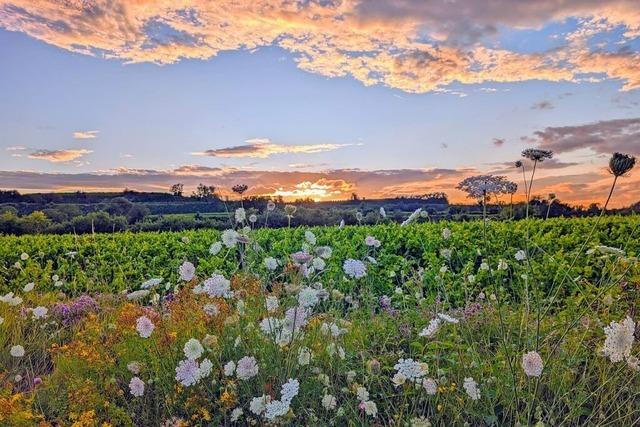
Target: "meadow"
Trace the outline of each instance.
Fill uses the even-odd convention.
[[[640,363],[635,339],[640,298],[640,220],[637,216],[511,221],[432,222],[419,208],[401,224],[391,222],[381,208],[377,225],[268,229],[240,207],[231,214],[230,229],[180,232],[0,237],[0,424],[13,426],[52,425],[91,426],[345,425],[354,426],[517,425],[553,426],[570,425],[628,426],[640,424]],[[486,203],[487,189],[493,178],[481,177],[482,201]],[[274,207],[266,205],[265,220]],[[285,208],[291,218],[296,209]]]

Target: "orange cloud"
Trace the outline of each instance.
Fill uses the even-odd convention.
[[[625,41],[640,35],[640,6],[636,0],[539,0],[532,2],[509,0],[482,2],[475,0],[442,1],[438,0],[346,0],[320,1],[258,0],[96,0],[60,2],[56,0],[4,0],[0,5],[0,27],[13,31],[20,31],[51,44],[74,52],[130,62],[174,63],[182,59],[210,59],[222,51],[259,48],[263,46],[276,45],[291,52],[300,69],[330,77],[350,76],[368,86],[380,84],[410,92],[443,91],[450,83],[516,82],[534,79],[554,81],[579,81],[583,73],[596,73],[622,82],[624,91],[637,88],[640,82],[637,53],[601,53],[590,51],[586,42],[595,35],[623,25]],[[564,36],[567,46],[545,53],[520,53],[481,44],[501,26],[513,30],[540,28],[547,23],[561,21],[568,17],[578,18],[578,31]]]
[[[76,139],[92,139],[96,138],[99,131],[97,130],[90,130],[88,131],[77,131],[73,132],[73,138]]]
[[[351,145],[352,144],[321,144],[299,145],[285,145],[272,143],[268,138],[248,139],[245,145],[242,145],[218,149],[212,149],[201,152],[191,153],[195,155],[228,158],[240,157],[263,158],[267,158],[274,154],[297,153],[309,154],[330,151]]]
[[[45,160],[56,163],[61,162],[67,162],[75,160],[93,152],[92,150],[80,149],[54,150],[48,150],[42,149],[30,153],[28,157],[32,159],[36,159]]]

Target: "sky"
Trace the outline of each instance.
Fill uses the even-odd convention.
[[[216,186],[222,195],[239,182],[250,186],[248,193],[321,200],[348,198],[352,192],[369,199],[445,191],[454,202],[466,199],[454,186],[467,176],[487,173],[507,176],[523,187],[521,172],[512,166],[524,148],[553,149],[554,158],[539,165],[532,193],[543,196],[554,191],[560,200],[578,205],[604,201],[612,180],[605,167],[614,150],[640,156],[640,4],[635,0],[492,0],[191,0],[108,0],[102,1],[0,0],[0,188],[24,192],[121,190],[166,191],[172,183],[184,183],[188,194],[199,182]],[[640,173],[634,171],[619,184],[612,204],[622,206],[640,200]]]

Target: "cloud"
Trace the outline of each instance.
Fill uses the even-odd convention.
[[[636,0],[538,0],[534,2],[503,0],[484,2],[473,0],[444,1],[440,0],[196,0],[175,2],[171,0],[90,0],[82,2],[62,2],[55,0],[4,0],[0,5],[0,26],[11,31],[19,31],[50,44],[78,53],[131,63],[150,62],[168,65],[184,59],[209,59],[224,51],[248,50],[275,45],[289,52],[300,69],[329,77],[352,77],[367,86],[383,85],[414,93],[442,91],[451,83],[517,82],[535,79],[553,81],[620,80],[623,91],[640,87],[640,72],[637,67],[638,53],[633,50],[631,40],[640,34],[640,6]],[[570,17],[578,24],[575,31],[556,34],[564,43],[550,51],[521,53],[497,47],[494,36],[501,31],[540,30],[548,24],[563,22]],[[595,36],[619,28],[623,31],[622,49],[616,52],[599,50],[595,43],[588,43]]]
[[[10,147],[6,147],[6,151],[22,151],[27,150],[27,147],[23,146],[8,146]]]
[[[531,108],[533,110],[550,110],[554,108],[554,106],[552,102],[547,100],[543,100],[532,105]]]
[[[499,147],[503,146],[505,144],[506,140],[503,138],[493,138],[492,142],[494,146]]]
[[[552,150],[557,153],[561,153],[584,149],[590,149],[598,153],[609,154],[619,151],[640,156],[640,118],[629,118],[600,121],[581,125],[571,126],[548,127],[540,131],[534,132],[533,136],[522,137],[523,141],[534,143],[545,149]]]
[[[217,149],[212,149],[201,152],[191,153],[195,155],[228,158],[240,158],[244,157],[259,158],[267,158],[274,154],[297,153],[307,154],[331,151],[348,146],[353,144],[321,144],[299,145],[287,145],[272,143],[268,138],[258,138],[245,141],[246,144],[232,147]]]
[[[41,149],[30,153],[28,157],[32,159],[36,159],[45,160],[56,163],[63,162],[68,162],[73,161],[93,152],[92,150],[80,149],[52,150]]]
[[[88,131],[77,131],[73,132],[73,138],[76,139],[92,139],[96,138],[99,131],[97,130],[90,130]]]

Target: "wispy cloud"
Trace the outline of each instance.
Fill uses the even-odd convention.
[[[637,0],[538,0],[534,2],[503,0],[484,2],[476,0],[442,1],[438,0],[296,1],[270,0],[193,0],[184,2],[120,0],[87,2],[61,2],[57,0],[5,0],[0,6],[0,26],[11,31],[21,31],[53,45],[79,53],[134,62],[174,63],[183,59],[209,59],[224,51],[258,48],[275,45],[289,52],[300,69],[329,77],[350,76],[366,85],[383,85],[415,93],[440,91],[452,83],[479,84],[486,82],[517,82],[535,79],[551,81],[588,81],[608,79],[621,81],[623,91],[640,87],[640,56],[630,42],[640,34],[640,7]],[[502,28],[515,30],[548,28],[548,23],[563,22],[570,17],[575,18],[577,30],[555,34],[564,41],[561,47],[545,52],[522,52],[499,48],[487,41]],[[595,35],[622,28],[622,49],[604,50],[590,42]],[[464,92],[449,91],[460,96]]]
[[[554,108],[554,106],[552,102],[548,100],[543,100],[541,101],[533,104],[531,107],[532,110],[550,110]]]
[[[503,146],[505,143],[506,142],[504,138],[493,138],[492,142],[494,146],[499,147]]]
[[[29,154],[28,158],[35,159],[44,160],[56,163],[73,161],[93,152],[92,150],[82,149],[74,149],[54,150],[40,149],[42,150],[37,150]]]
[[[297,153],[308,154],[332,151],[353,144],[320,144],[298,145],[291,145],[277,144],[272,142],[266,138],[258,138],[245,141],[246,144],[231,147],[216,149],[212,149],[201,152],[194,152],[193,155],[229,158],[240,158],[244,157],[259,158],[267,158],[276,154]]]
[[[22,151],[27,150],[27,147],[23,146],[10,146],[5,148],[7,149],[5,150],[10,151]]]
[[[73,132],[73,138],[76,139],[93,139],[97,137],[99,132],[98,130],[89,130],[87,131],[77,131]]]

